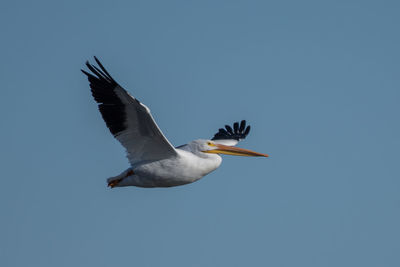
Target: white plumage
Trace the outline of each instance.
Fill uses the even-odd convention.
[[[99,105],[99,109],[109,129],[116,139],[126,148],[127,154],[131,167],[126,170],[118,176],[112,177],[107,180],[110,187],[134,186],[145,187],[168,187],[181,185],[194,182],[221,166],[222,159],[218,154],[223,154],[247,156],[261,156],[268,157],[268,155],[240,148],[234,147],[240,139],[245,138],[250,130],[250,126],[246,126],[244,119],[241,123],[234,123],[233,128],[227,125],[225,129],[220,129],[211,140],[196,140],[177,148],[173,147],[163,134],[155,122],[148,108],[122,88],[111,76],[95,56],[95,60],[100,68],[90,64],[86,63],[92,74],[82,70],[88,77],[93,97]]]

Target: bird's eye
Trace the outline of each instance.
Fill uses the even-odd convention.
[[[207,142],[207,145],[212,146],[216,146],[211,142]]]

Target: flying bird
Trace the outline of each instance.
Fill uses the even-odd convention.
[[[94,57],[98,67],[86,61],[86,66],[92,73],[81,70],[88,78],[92,94],[98,105],[99,110],[107,126],[115,138],[125,147],[131,167],[116,176],[106,179],[110,188],[127,186],[148,187],[169,187],[182,185],[195,182],[219,167],[222,161],[220,154],[243,156],[268,157],[268,155],[241,148],[235,147],[238,142],[246,137],[250,130],[250,126],[246,126],[246,121],[235,122],[232,127],[228,125],[218,131],[212,139],[199,139],[178,147],[174,147],[163,134],[152,117],[149,108],[132,96],[114,80],[98,59]]]

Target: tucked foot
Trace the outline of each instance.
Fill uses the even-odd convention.
[[[134,175],[134,172],[130,169],[121,175],[116,177],[110,178],[108,180],[108,187],[114,188],[115,187],[124,179],[132,175]]]
[[[123,178],[119,178],[121,179],[116,179],[109,182],[108,183],[108,187],[115,188],[113,187],[117,186],[120,181],[122,181]]]

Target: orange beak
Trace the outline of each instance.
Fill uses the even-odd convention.
[[[202,152],[209,153],[224,154],[231,155],[242,156],[265,157],[269,157],[267,156],[269,155],[256,152],[250,150],[237,147],[223,145],[221,144],[214,144],[212,145],[216,147],[216,149],[205,151]]]

